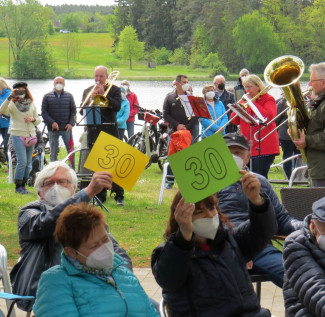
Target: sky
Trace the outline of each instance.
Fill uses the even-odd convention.
[[[115,0],[53,0],[39,0],[39,2],[43,5],[47,5],[45,4],[52,5],[61,5],[66,4],[85,5],[112,5],[117,4],[113,1]]]

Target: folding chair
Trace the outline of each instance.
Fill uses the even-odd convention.
[[[308,214],[312,213],[312,204],[316,201],[324,197],[325,195],[325,187],[310,187],[306,188],[281,188],[280,191],[281,199],[283,204],[286,208],[290,215],[297,219],[302,221]]]
[[[7,253],[5,248],[1,243],[0,245],[0,279],[2,283],[2,285],[0,288],[5,291],[4,292],[0,292],[0,298],[5,299],[8,312],[7,316],[13,317],[17,317],[14,310],[14,306],[17,301],[22,300],[33,300],[35,296],[23,296],[12,294],[10,281],[8,272],[7,263]],[[31,312],[27,312],[26,317],[30,316]]]

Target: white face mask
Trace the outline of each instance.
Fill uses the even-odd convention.
[[[182,90],[185,92],[189,90],[190,86],[188,83],[186,83],[182,85]]]
[[[105,243],[89,255],[86,260],[86,265],[91,268],[100,269],[113,269],[114,249],[113,244],[111,240],[109,242]],[[80,254],[83,256],[85,255]]]
[[[125,100],[126,96],[125,93],[121,92],[121,96],[122,100]]]
[[[23,95],[18,95],[19,98],[24,99],[26,95],[27,94],[21,94]]]
[[[215,97],[215,92],[213,91],[208,91],[206,94],[206,98],[211,100],[212,99]]]
[[[232,154],[233,157],[240,171],[241,170],[244,168],[243,164],[244,166],[244,162],[242,158],[236,155]]]
[[[47,190],[44,196],[44,200],[53,206],[55,206],[68,199],[72,196],[71,191],[67,188],[59,185],[55,183],[52,187]]]
[[[193,232],[197,235],[201,237],[206,238],[213,240],[214,239],[218,229],[219,225],[219,217],[220,216],[216,215],[212,218],[200,218],[193,221]]]
[[[58,91],[62,91],[63,89],[63,85],[59,83],[58,82],[55,86],[55,90]]]

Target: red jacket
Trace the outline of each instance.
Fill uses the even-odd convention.
[[[267,119],[266,124],[277,115],[277,108],[275,100],[272,96],[266,93],[259,97],[254,103],[262,115],[263,117]],[[261,142],[261,148],[260,155],[267,155],[273,154],[278,155],[280,152],[278,135],[277,131],[275,131],[271,134]],[[231,121],[236,125],[240,125],[240,131],[250,142],[250,123],[246,122],[238,116]],[[254,134],[258,131],[259,127],[257,126],[252,126],[252,130],[251,133],[253,141],[252,154],[253,157],[259,155],[258,146],[259,148],[259,142],[255,141]],[[276,128],[276,124],[274,121],[261,131],[261,139],[271,131]],[[256,117],[250,107],[247,107],[247,112],[254,117]],[[232,111],[231,118],[232,118],[237,114]],[[259,138],[259,134],[257,134],[257,139]]]
[[[134,122],[135,120],[135,116],[139,111],[139,103],[136,94],[132,92],[126,96],[130,104],[130,112],[129,117],[127,120],[127,122]]]

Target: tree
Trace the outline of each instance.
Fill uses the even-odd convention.
[[[76,59],[78,58],[80,53],[81,43],[79,36],[75,33],[66,33],[68,34],[64,34],[64,47],[63,47],[67,62],[67,68],[69,71],[70,67],[70,60],[72,59]]]
[[[237,54],[241,55],[244,60],[246,66],[255,72],[259,72],[263,71],[268,62],[284,53],[284,43],[279,38],[271,24],[267,21],[265,17],[261,16],[258,11],[254,11],[253,13],[244,15],[236,22],[236,26],[233,30],[233,34],[235,41],[235,46]]]
[[[8,38],[14,60],[15,61],[19,60],[23,49],[34,41],[45,41],[45,38],[47,30],[47,25],[48,21],[44,18],[47,14],[44,15],[44,8],[39,4],[37,0],[15,0],[15,3],[11,0],[0,0],[0,17],[5,33]]]
[[[117,48],[117,53],[121,58],[130,60],[129,61],[130,69],[132,69],[132,60],[137,60],[143,57],[144,53],[144,42],[140,42],[138,39],[138,36],[135,29],[131,26],[126,26],[121,33],[119,37],[119,42]]]
[[[160,50],[156,50],[155,59],[157,65],[165,65],[170,63],[170,59],[172,56],[172,51],[168,50],[164,47],[163,46]]]
[[[63,28],[68,30],[71,32],[78,32],[79,28],[80,24],[81,26],[82,19],[80,15],[81,14],[75,13],[68,13],[70,14],[66,14],[63,18],[62,25]]]
[[[175,49],[173,54],[169,59],[170,62],[175,64],[182,65],[188,65],[189,63],[189,56],[186,51],[184,47],[180,47],[180,48]]]
[[[227,68],[224,64],[219,58],[219,56],[217,52],[215,53],[209,53],[207,57],[202,61],[202,65],[209,68],[210,75],[213,76],[217,75],[218,74],[222,74],[226,77],[229,73]]]
[[[15,61],[13,65],[13,72],[17,78],[34,78],[36,79],[49,78],[55,77],[56,72],[56,68],[52,56],[50,49],[43,41],[33,41],[26,46],[22,49],[20,59]]]

